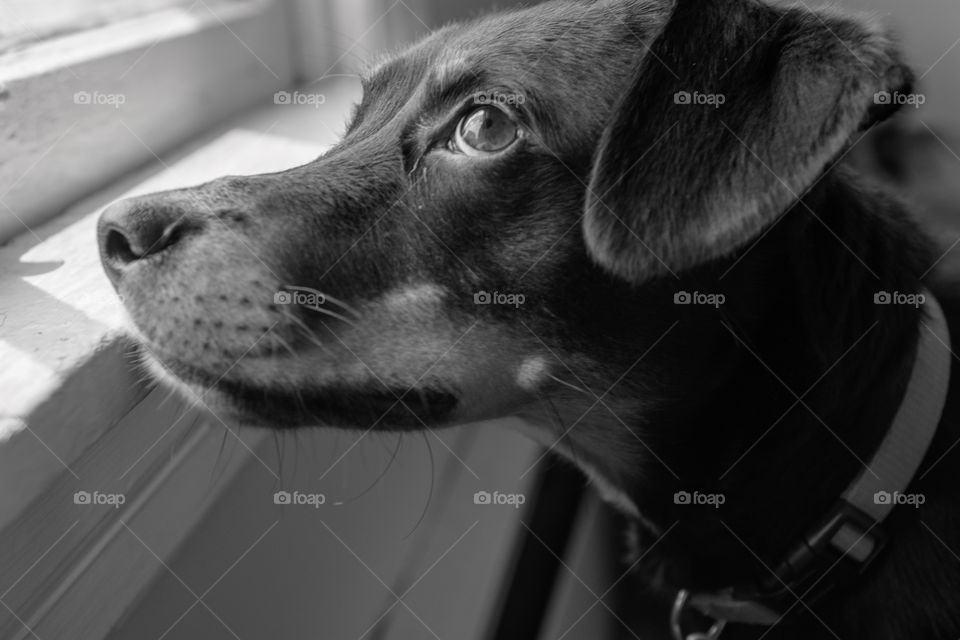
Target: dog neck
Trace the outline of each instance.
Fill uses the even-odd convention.
[[[804,532],[824,516],[877,448],[898,409],[912,370],[923,311],[917,306],[875,304],[876,293],[919,293],[923,271],[933,263],[923,237],[896,203],[862,188],[850,174],[837,170],[827,176],[754,245],[691,276],[691,288],[722,288],[726,298],[721,323],[687,328],[694,385],[661,415],[675,445],[658,451],[666,469],[653,471],[630,493],[641,512],[670,534],[659,539],[656,560],[667,583],[710,590],[763,576]],[[672,496],[679,490],[724,497],[722,518],[704,508],[675,504]]]

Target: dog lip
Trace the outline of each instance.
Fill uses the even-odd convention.
[[[336,387],[328,387],[312,390],[308,389],[284,390],[267,388],[233,380],[220,380],[213,386],[234,410],[247,421],[274,428],[289,428],[305,426],[335,426],[369,428],[379,427],[385,430],[409,430],[449,423],[459,404],[457,396],[452,392],[425,387],[412,389]]]
[[[228,377],[219,376],[180,360],[159,359],[151,353],[147,356],[158,361],[181,382],[207,389],[201,395],[215,406],[217,412],[223,411],[241,422],[276,428],[291,428],[305,426],[379,427],[385,430],[406,430],[448,424],[458,409],[459,397],[451,391],[428,387],[390,388],[378,383],[367,386],[341,386],[331,385],[316,389],[278,389]]]

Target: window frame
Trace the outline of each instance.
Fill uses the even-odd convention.
[[[93,229],[102,207],[118,197],[210,180],[221,169],[258,174],[311,160],[337,136],[332,130],[313,133],[311,142],[270,135],[270,129],[299,128],[299,107],[273,107],[295,122],[284,125],[259,110],[202,137],[192,148],[175,154],[168,165],[144,168],[74,206],[63,215],[37,228],[42,243],[25,233],[0,249],[0,387],[0,521],[0,638],[103,637],[139,597],[245,464],[257,464],[259,447],[270,438],[265,430],[239,430],[197,413],[165,387],[150,385],[137,365],[124,331],[122,305],[100,269]],[[126,502],[117,508],[75,503],[76,491],[124,494]],[[330,86],[330,109],[341,110],[351,97],[343,87]],[[224,435],[230,438],[232,454],[221,457]],[[139,541],[133,531],[150,531],[149,541]]]
[[[223,124],[295,84],[290,10],[295,0],[205,0],[189,13],[177,7],[38,42],[0,58],[0,221],[0,412],[0,637],[103,637],[153,580],[163,561],[178,547],[268,435],[264,432],[245,432],[241,449],[220,463],[218,476],[211,481],[210,467],[220,461],[221,425],[204,424],[165,388],[148,388],[131,359],[128,341],[117,331],[123,311],[98,265],[93,231],[100,208],[138,184],[150,184],[157,165],[177,164],[183,148],[203,147]],[[131,498],[122,508],[100,508],[79,518],[74,494],[79,489],[113,487]],[[80,91],[123,97],[123,109],[77,102],[73,97]],[[305,161],[323,151],[322,143],[290,143],[291,159]],[[155,533],[148,550],[123,531],[139,522]],[[116,466],[135,457],[138,463],[125,470]]]
[[[286,0],[236,0],[220,5],[212,0],[195,4],[194,9],[173,8],[41,42],[0,57],[0,139],[6,141],[0,151],[0,244],[21,233],[36,233],[36,227],[117,178],[190,140],[193,136],[293,84],[293,65],[290,47],[275,47],[276,41],[289,42]],[[211,64],[195,64],[194,60],[209,60]]]

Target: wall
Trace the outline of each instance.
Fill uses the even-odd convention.
[[[922,0],[918,2],[905,2],[901,0],[842,0],[841,6],[878,15],[894,27],[901,36],[909,61],[921,78],[916,89],[925,94],[928,100],[917,115],[931,126],[957,131],[960,108],[960,22],[960,4],[955,0]]]

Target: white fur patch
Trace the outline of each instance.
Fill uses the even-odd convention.
[[[425,283],[418,285],[408,286],[394,290],[384,295],[382,302],[390,311],[397,311],[413,307],[420,307],[434,305],[440,302],[446,294],[442,288],[432,283]]]
[[[547,362],[542,356],[532,356],[525,359],[517,369],[516,378],[516,382],[518,386],[526,390],[535,390],[547,375]]]

